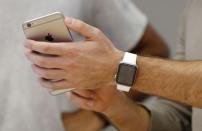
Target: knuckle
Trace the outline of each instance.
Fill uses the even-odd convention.
[[[41,77],[39,81],[39,82],[41,86],[45,87],[50,88],[50,85],[46,82],[44,80],[43,81]]]
[[[94,30],[94,34],[95,36],[99,36],[102,35],[102,31],[100,29],[96,28]]]
[[[46,66],[47,64],[43,59],[39,58],[36,62],[37,65],[42,66]]]
[[[28,56],[26,57],[30,56],[30,51],[26,51],[24,52],[25,56]]]
[[[44,72],[43,71],[43,75],[42,73],[43,77],[48,78],[52,78],[52,75],[50,73]]]
[[[82,22],[78,20],[74,20],[74,24],[78,30],[83,30],[83,23]]]
[[[80,52],[79,49],[72,47],[73,48],[69,48],[66,53],[67,53],[67,55],[71,57],[75,57],[79,56],[80,53],[78,52]]]
[[[50,50],[50,45],[47,44],[42,50],[43,50],[43,51],[48,53]]]
[[[30,42],[26,41],[25,44],[25,46],[26,44],[31,51],[34,47],[34,43],[33,43],[29,41]]]

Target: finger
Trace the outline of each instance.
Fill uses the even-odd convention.
[[[77,90],[73,91],[73,92],[81,97],[83,97],[87,99],[95,99],[95,93],[93,91],[89,90]]]
[[[32,52],[34,51],[29,50],[25,52],[25,54],[30,61],[34,64],[40,67],[47,68],[63,68],[62,62],[63,60],[62,61],[60,57],[57,57],[49,56],[45,55]]]
[[[72,47],[75,44],[69,43],[53,43],[45,42],[41,42],[30,40],[26,40],[25,45],[25,47],[31,50],[42,53],[42,54],[57,55],[62,55],[66,53],[68,49]]]
[[[64,70],[58,69],[53,69],[43,68],[36,65],[32,65],[32,68],[34,72],[38,75],[39,75],[39,77],[47,79],[58,80],[65,79],[66,73]]]
[[[54,90],[52,91],[56,90],[67,89],[71,89],[69,90],[73,89],[73,87],[71,83],[67,80],[66,79],[64,80],[60,80],[56,81],[52,80],[48,80],[43,78],[39,78],[38,80],[41,85],[46,88],[49,89]]]
[[[94,101],[92,100],[87,99],[80,97],[74,93],[70,92],[66,93],[67,98],[71,101],[76,105],[83,109],[88,110],[93,110]]]
[[[101,33],[102,34],[100,30],[83,22],[77,19],[72,18],[68,17],[66,17],[65,22],[68,28],[69,28],[74,31],[79,33],[85,37],[89,38],[90,39],[95,39],[99,37],[100,37]]]

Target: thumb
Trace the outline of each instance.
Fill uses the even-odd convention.
[[[100,30],[92,26],[87,24],[80,20],[68,17],[65,18],[65,23],[67,27],[71,30],[76,32],[79,33],[85,37],[89,39],[95,39],[99,36],[96,36],[100,33],[97,33],[101,31]]]

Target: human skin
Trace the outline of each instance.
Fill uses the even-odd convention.
[[[106,119],[100,118],[100,116],[96,113],[92,111],[86,110],[78,110],[80,111],[72,112],[64,112],[62,116],[64,124],[65,129],[68,131],[75,131],[83,129],[85,129],[88,131],[96,131],[100,130],[105,126],[105,122],[109,121]],[[129,51],[132,53],[138,53],[139,55],[148,56],[168,57],[168,49],[164,41],[163,40],[153,28],[150,24],[148,24],[143,35],[141,39],[138,43],[134,48]],[[127,130],[134,128],[138,125],[130,124],[133,125],[132,127],[125,124],[124,122],[120,123],[119,120],[124,120],[129,119],[133,122],[135,122],[137,118],[133,116],[125,114],[123,116],[118,119],[112,120],[111,121],[115,126],[118,125],[117,128],[122,129],[122,130],[127,128]],[[148,96],[139,92],[135,91],[130,91],[132,92],[127,93],[133,101],[134,105],[130,108],[133,109],[135,104],[137,107],[138,109],[142,109],[143,112],[144,110],[145,109],[138,106],[140,105],[136,105],[136,103],[136,102],[144,100]],[[121,107],[116,107],[124,110],[122,111],[123,113],[125,109],[122,109],[122,105]],[[108,117],[109,119],[114,117]],[[88,119],[86,121],[86,118],[90,118]],[[134,113],[137,114],[141,114],[139,113]],[[116,112],[113,113],[116,114]],[[130,101],[132,100],[127,100]],[[135,111],[137,110],[132,110]]]
[[[67,43],[59,43],[55,44],[55,47],[53,47],[54,48],[54,50],[51,50],[51,52],[49,52],[50,46],[54,45],[54,44],[51,43],[44,43],[43,41],[41,44],[40,42],[38,44],[35,41],[29,41],[28,40],[25,46],[26,48],[28,48],[26,54],[30,60],[33,62],[33,69],[39,76],[41,84],[43,83],[43,80],[45,82],[45,80],[44,79],[41,79],[42,78],[53,79],[57,77],[57,78],[63,78],[64,79],[64,77],[61,77],[61,74],[65,75],[64,70],[61,69],[61,68],[57,68],[53,66],[52,64],[50,65],[42,60],[44,58],[51,61],[57,57],[51,58],[46,55],[46,56],[41,56],[39,54],[34,54],[32,51],[33,50],[43,53],[45,51],[45,52],[48,51],[49,53],[45,53],[45,54],[55,54],[56,52],[53,52],[57,50],[57,47],[56,47],[58,45],[62,46],[62,45],[66,46]],[[104,40],[105,39],[105,42],[111,43],[111,45],[105,49],[109,48],[109,50],[111,54],[113,53],[111,51],[114,51],[110,49],[114,49],[110,47],[113,47],[113,45],[109,39],[106,38],[98,29],[92,29],[96,35],[98,33],[99,36],[102,36]],[[103,87],[108,87],[111,86],[111,84],[108,85],[108,83],[105,82],[102,82],[102,85]],[[110,91],[108,90],[108,92],[109,94],[112,94],[118,91],[113,88]],[[142,110],[144,113],[140,113],[140,114],[144,114],[144,116],[148,116],[147,112],[145,110]],[[71,55],[71,57],[77,55],[73,53],[74,51],[68,55]],[[65,55],[66,53],[64,53],[64,52],[66,52],[66,50],[65,47],[60,47],[60,49],[65,49],[64,52],[63,52]],[[100,100],[102,100],[102,105],[103,103],[107,102],[107,99],[106,100],[104,99],[103,100],[101,99]],[[101,94],[102,93],[102,91],[105,91],[105,90],[101,90],[98,91],[98,94]],[[91,39],[94,39],[94,38],[87,38],[87,42],[89,42]],[[96,43],[102,44],[100,42],[92,42],[94,45]],[[78,22],[78,24],[84,24],[80,21],[79,22],[76,20]],[[40,48],[43,48],[42,50],[40,49],[39,50],[35,48],[38,48],[40,46]],[[43,46],[47,44],[48,47],[45,47],[44,49]],[[75,45],[75,43],[68,43],[68,44]],[[90,26],[86,25],[86,27],[90,27]],[[89,35],[92,35],[90,34],[92,32],[90,31]],[[72,28],[72,30],[77,31]],[[31,45],[35,43],[36,45]],[[123,127],[127,127],[129,129],[127,126],[123,126]],[[128,101],[132,103],[132,100],[131,101]],[[100,107],[97,107],[98,110]],[[77,25],[77,29],[79,26]],[[63,53],[61,51],[58,52]],[[110,103],[106,103],[106,105]],[[105,43],[103,43],[103,46]],[[111,67],[111,65],[108,66]],[[46,82],[49,82],[49,81],[46,81]],[[106,83],[106,84],[103,84],[103,83]],[[142,127],[145,127],[145,126],[142,126]],[[125,119],[128,118],[126,117]],[[114,85],[114,83],[112,85]],[[79,92],[77,92],[79,94]],[[91,104],[91,102],[89,102]],[[123,125],[125,125],[124,123]],[[117,50],[114,50],[117,51]],[[50,86],[49,89],[50,89]],[[76,93],[76,90],[75,93]],[[102,97],[99,97],[102,98]],[[136,108],[139,109],[139,108]],[[105,110],[105,109],[102,109]],[[116,121],[119,122],[119,121]],[[141,127],[141,126],[138,126]]]
[[[65,130],[68,131],[101,131],[104,125],[104,122],[101,121],[103,120],[99,118],[94,112],[90,111],[82,110],[78,110],[80,111],[70,112],[66,112],[62,114],[62,118]]]
[[[33,68],[41,77],[49,79],[64,79],[64,80],[56,82],[40,79],[40,82],[43,86],[53,90],[62,89],[69,87],[73,87],[77,89],[98,89],[107,86],[116,86],[115,76],[118,64],[124,56],[125,53],[115,48],[110,40],[98,29],[84,23],[84,22],[71,18],[67,18],[66,23],[70,29],[81,34],[86,37],[86,40],[80,42],[58,43],[36,42],[38,41],[27,40],[25,46],[28,50],[26,54],[29,59],[33,64]],[[200,100],[202,93],[200,86],[202,83],[201,79],[202,63],[201,61],[191,61],[187,62],[179,61],[166,60],[155,58],[143,57],[139,56],[137,60],[138,68],[138,75],[135,83],[133,89],[150,94],[164,97],[197,107],[202,107],[202,103]],[[57,57],[45,56],[32,52],[33,50],[44,54],[57,55]],[[153,88],[147,88],[148,84],[152,87]]]
[[[75,43],[54,43],[54,44],[43,42],[39,42],[28,40],[25,45],[28,49],[27,56],[34,65],[33,67],[35,71],[39,76],[50,79],[63,79],[65,81],[53,82],[42,79],[40,79],[40,83],[45,87],[55,90],[70,87],[74,87],[78,90],[69,95],[70,99],[76,103],[82,108],[101,112],[108,114],[110,108],[115,100],[122,100],[118,97],[120,93],[116,91],[116,83],[114,77],[116,73],[118,63],[120,62],[125,53],[115,48],[112,43],[100,30],[75,19],[67,18],[66,22],[69,28],[81,34],[86,37],[86,41]],[[166,60],[155,58],[144,57],[138,56],[137,62],[138,70],[137,78],[133,87],[131,88],[142,92],[163,97],[181,102],[191,106],[202,107],[201,97],[202,97],[201,89],[202,79],[202,62],[198,61],[187,62]],[[57,55],[57,57],[47,57],[32,53],[32,50],[46,54]],[[83,96],[89,96],[84,99],[79,99]],[[145,118],[149,118],[147,112],[142,114],[147,114]],[[83,89],[89,89],[86,91]]]

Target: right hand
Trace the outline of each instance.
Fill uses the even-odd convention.
[[[70,113],[66,113],[66,112],[62,114],[63,122],[64,126],[66,131],[101,131],[104,125],[104,123],[94,112],[90,111],[82,110],[78,110],[80,111]]]
[[[77,42],[59,42],[54,43],[50,42],[42,42],[30,40],[26,40],[25,46],[28,50],[24,53],[33,65],[33,70],[37,75],[39,79],[40,84],[44,87],[54,90],[66,89],[72,87],[76,89],[97,89],[103,87],[103,83],[110,85],[116,84],[114,77],[116,73],[118,64],[124,56],[124,52],[117,49],[112,42],[103,32],[98,29],[83,22],[72,18],[66,18],[65,22],[67,27],[72,30],[82,35],[87,39]],[[49,79],[60,80],[62,81],[49,81]],[[40,53],[34,53],[33,51],[38,52]]]
[[[141,106],[135,103],[129,98],[124,93],[120,92],[116,89],[115,88],[105,87],[106,88],[101,88],[96,90],[90,91],[92,90],[79,90],[69,93],[68,94],[68,98],[75,104],[81,108],[89,110],[97,111],[102,113],[109,118],[112,123],[120,130],[125,130],[130,131],[135,129],[139,131],[147,131],[149,128],[150,121],[150,117],[148,111],[144,108]]]

